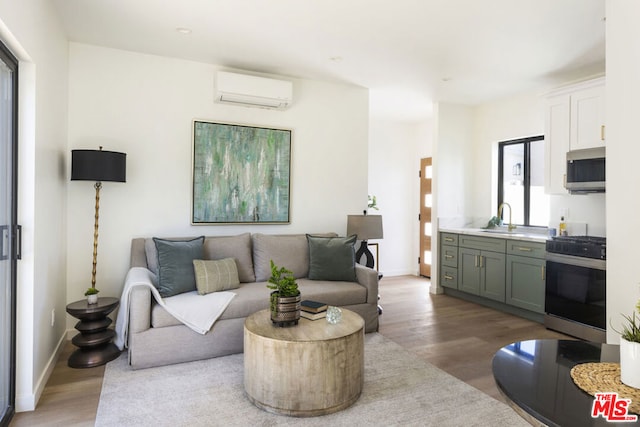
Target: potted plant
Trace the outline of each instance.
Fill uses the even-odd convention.
[[[622,327],[622,331],[616,331],[621,335],[620,344],[620,357],[621,379],[622,383],[635,388],[640,388],[640,317],[636,318],[636,311],[640,312],[640,300],[636,305],[636,309],[631,316],[627,315],[623,315],[626,322]]]
[[[272,259],[270,260],[271,276],[268,280],[267,288],[274,290],[270,295],[270,305],[271,319],[274,324],[281,327],[286,326],[296,325],[300,317],[300,306],[301,298],[297,283],[292,272],[284,267],[280,267],[276,266]]]
[[[378,210],[377,201],[377,200],[375,195],[368,195],[368,209],[373,209]]]
[[[98,295],[99,291],[97,288],[93,287],[89,287],[85,293],[85,296],[87,296],[87,300],[88,304],[96,304],[98,300]]]

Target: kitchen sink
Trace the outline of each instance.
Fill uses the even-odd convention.
[[[525,235],[522,233],[520,233],[516,231],[509,231],[506,229],[482,229],[481,232],[488,233],[502,234],[517,235]]]
[[[478,230],[482,233],[494,234],[499,235],[517,237],[522,237],[543,238],[547,238],[544,234],[519,231],[518,229],[513,230],[509,232],[506,228],[504,229],[484,229]]]

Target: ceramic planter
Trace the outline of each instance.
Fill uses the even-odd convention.
[[[640,389],[640,343],[627,341],[621,337],[620,342],[620,356],[621,378],[622,383],[631,387],[638,388]]]
[[[89,294],[91,295],[87,295],[87,303],[90,304],[97,304],[98,300],[98,295],[96,294]]]

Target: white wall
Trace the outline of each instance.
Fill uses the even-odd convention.
[[[26,0],[18,2],[0,0],[0,36],[20,60],[19,81],[19,221],[23,227],[22,259],[18,264],[16,409],[20,411],[33,409],[55,362],[55,354],[65,334],[66,276],[65,228],[66,224],[66,184],[62,167],[67,143],[67,43],[50,2],[45,0]],[[54,326],[51,326],[51,311],[55,311]]]
[[[474,218],[482,218],[486,221],[497,213],[498,150],[498,142],[544,134],[544,110],[541,98],[538,93],[525,93],[499,100],[476,107],[474,113],[474,142],[472,154],[474,160],[473,165],[474,186],[471,194]]]
[[[607,322],[620,331],[621,314],[631,315],[640,296],[640,265],[635,247],[640,238],[640,218],[637,214],[640,210],[640,199],[637,188],[640,181],[640,170],[633,162],[640,157],[640,147],[637,143],[638,127],[638,117],[640,117],[640,105],[635,100],[640,97],[640,86],[637,79],[640,74],[640,28],[637,23],[640,12],[640,2],[633,0],[606,0],[607,22],[606,45],[607,77],[606,97],[607,149],[607,207],[606,211],[607,239]],[[617,343],[620,336],[608,327],[607,342]]]
[[[606,202],[607,198],[606,193],[598,193],[596,194],[574,195],[554,195],[550,196],[550,227],[557,228],[561,218],[564,214],[570,233],[572,223],[587,223],[587,234],[595,236],[606,236]],[[611,165],[609,157],[607,159],[607,168]],[[609,182],[607,185],[607,192],[609,192]]]
[[[98,147],[127,153],[127,183],[104,183],[100,203],[100,230],[97,281],[102,296],[120,296],[129,261],[131,237],[144,236],[232,235],[243,232],[286,233],[333,231],[345,234],[347,214],[360,212],[367,205],[368,149],[368,90],[359,87],[294,79],[294,104],[284,112],[219,104],[213,103],[215,66],[207,64],[71,43],[69,67],[69,149]],[[277,127],[292,129],[291,225],[221,226],[190,226],[191,180],[191,125],[194,118],[216,121]],[[94,189],[90,182],[68,182],[68,302],[81,298],[90,281],[93,237]]]
[[[473,202],[472,193],[477,186],[475,174],[475,160],[472,154],[474,150],[473,108],[461,105],[438,103],[435,108],[436,134],[434,138],[434,143],[437,147],[437,151],[434,155],[434,199],[437,206],[436,214],[439,221],[449,223],[461,221],[473,214]]]
[[[420,158],[430,156],[432,143],[429,122],[419,123],[392,121],[381,119],[372,119],[370,123],[369,138],[369,193],[376,196],[379,209],[369,213],[383,216],[384,239],[379,241],[371,241],[379,244],[379,252],[380,272],[387,276],[394,276],[408,274],[418,275],[419,229],[418,217],[419,209],[419,182]]]

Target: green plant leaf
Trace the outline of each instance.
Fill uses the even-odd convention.
[[[283,267],[278,267],[271,259],[270,262],[271,276],[268,280],[267,288],[274,290],[282,297],[287,297],[299,295],[298,285],[293,276],[293,272]]]

